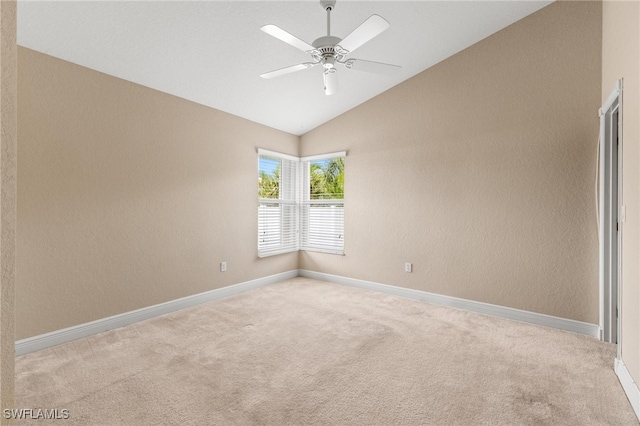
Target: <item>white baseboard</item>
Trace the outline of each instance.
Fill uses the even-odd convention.
[[[350,278],[306,270],[300,270],[300,276],[366,289],[402,297],[424,301],[430,303],[461,309],[474,312],[538,325],[586,335],[599,338],[600,334],[600,329],[599,325],[551,316],[507,307],[442,295],[416,290]]]
[[[598,338],[601,330],[597,325],[495,305],[415,290],[306,270],[293,270],[281,273],[170,301],[67,328],[16,341],[16,356],[44,349],[151,318],[210,301],[227,297],[298,276],[307,277],[398,296],[514,320],[587,335]]]
[[[163,315],[210,301],[224,298],[250,290],[295,277],[299,275],[298,270],[293,270],[221,288],[147,307],[90,322],[17,341],[15,350],[17,356],[43,349],[113,329],[158,316]]]
[[[638,419],[640,420],[640,390],[634,380],[621,358],[616,358],[614,364],[614,370],[619,379],[622,386]]]

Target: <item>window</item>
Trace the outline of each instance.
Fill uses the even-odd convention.
[[[265,150],[258,149],[258,253],[260,257],[300,250],[318,251],[343,255],[344,245],[344,169],[346,153],[342,152],[320,156],[299,158]]]
[[[299,158],[263,151],[259,156],[258,197],[258,256],[265,256],[299,250],[298,223],[299,196],[297,197],[298,190]]]
[[[345,157],[333,155],[303,159],[303,177],[304,187],[303,200],[301,208],[301,246],[302,250],[319,251],[337,254],[343,254],[344,248],[344,171]]]

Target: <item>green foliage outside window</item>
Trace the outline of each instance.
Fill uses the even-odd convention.
[[[314,200],[323,199],[344,199],[344,157],[339,157],[326,160],[311,162],[310,167],[310,199]]]
[[[281,166],[277,166],[275,170],[270,174],[264,171],[260,171],[259,178],[259,198],[275,199],[279,198],[280,167]]]
[[[344,157],[339,157],[326,160],[321,160],[310,162],[309,178],[310,184],[310,200],[333,199],[344,199]],[[260,169],[259,176],[259,198],[272,199],[279,199],[280,165],[278,165],[270,172]]]

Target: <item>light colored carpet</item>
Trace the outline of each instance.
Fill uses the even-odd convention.
[[[592,338],[304,278],[298,278],[16,358],[18,408],[68,409],[71,417],[54,424],[76,425],[231,425],[235,424],[300,425],[332,424],[339,425],[633,425],[639,424],[612,368],[616,347]],[[40,420],[31,423],[41,425],[48,423]]]

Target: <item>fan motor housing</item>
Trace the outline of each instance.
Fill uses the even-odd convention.
[[[336,51],[335,47],[341,40],[340,38],[333,36],[324,36],[315,40],[312,44],[317,50],[317,59],[323,64],[324,68],[329,69],[333,68],[336,61],[338,59],[343,55]]]
[[[324,48],[330,47],[332,50],[341,40],[343,40],[338,37],[332,36],[324,36],[315,40],[312,44],[314,47],[321,51]]]

